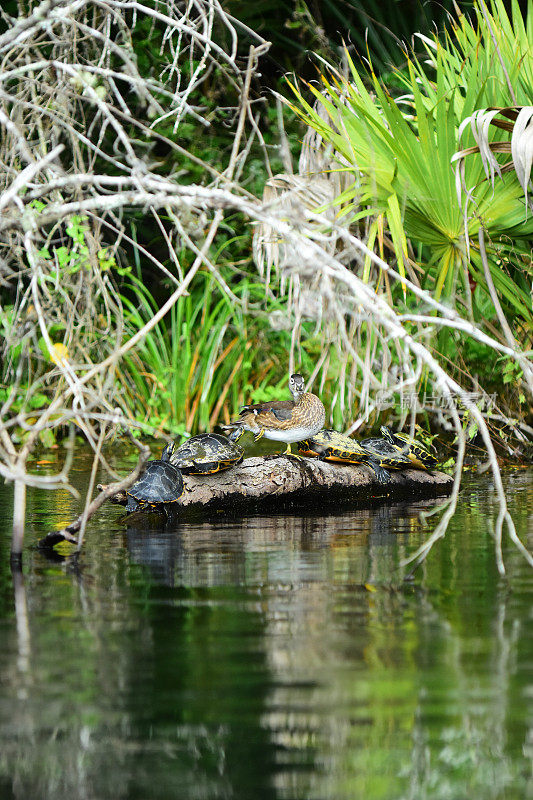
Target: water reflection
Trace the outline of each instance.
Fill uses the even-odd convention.
[[[145,525],[135,526],[135,515],[130,515],[130,523],[126,529],[126,541],[132,562],[145,566],[152,580],[172,586],[181,584],[214,586],[229,583],[263,584],[274,582],[297,583],[306,579],[329,582],[331,575],[316,573],[316,560],[308,555],[331,549],[335,569],[346,570],[346,554],[350,557],[350,567],[358,569],[359,583],[373,581],[400,584],[403,576],[399,569],[399,561],[406,552],[402,546],[408,534],[420,528],[419,513],[436,505],[440,501],[427,499],[414,504],[398,503],[380,507],[351,509],[339,514],[324,516],[313,514],[254,516],[243,518],[230,518],[221,515],[212,520],[178,525],[168,525],[155,531],[149,531]],[[292,574],[294,569],[309,571],[309,575]],[[333,557],[336,550],[346,550],[345,556]]]
[[[17,634],[18,656],[17,664],[18,672],[22,674],[28,674],[30,666],[31,643],[24,580],[21,569],[15,568],[12,572],[13,587]]]
[[[431,502],[346,510],[326,516],[311,514],[232,519],[220,514],[213,520],[154,530],[118,524],[116,509],[104,510],[91,527],[81,568],[48,562],[39,553],[30,553],[25,575],[10,576],[0,562],[0,615],[3,645],[0,654],[0,797],[25,798],[234,798],[404,798],[442,800],[469,796],[498,800],[527,797],[533,787],[531,772],[533,732],[533,616],[533,575],[511,548],[506,554],[511,580],[499,580],[485,523],[492,504],[490,485],[471,481],[449,535],[411,584],[402,584],[399,563],[424,537],[417,513]],[[521,536],[530,535],[528,512],[533,500],[530,476],[510,475],[510,499]],[[40,504],[40,514],[69,513]]]

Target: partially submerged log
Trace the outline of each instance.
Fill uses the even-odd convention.
[[[444,495],[451,491],[453,481],[452,477],[440,472],[426,472],[418,470],[391,471],[391,483],[384,485],[378,483],[372,470],[368,467],[327,462],[309,458],[298,460],[282,456],[269,458],[261,457],[247,458],[239,465],[224,472],[208,476],[184,476],[184,492],[179,502],[186,509],[237,507],[244,505],[283,506],[302,503],[321,504],[372,497],[399,499]]]
[[[427,472],[415,469],[391,472],[391,482],[385,485],[378,483],[373,471],[369,467],[326,462],[317,459],[305,458],[301,460],[283,456],[269,457],[251,457],[244,460],[241,464],[226,471],[206,476],[184,475],[184,491],[178,503],[178,514],[181,509],[197,513],[222,509],[237,509],[242,511],[244,507],[265,507],[278,508],[303,505],[320,506],[349,501],[355,504],[360,500],[372,498],[376,501],[415,499],[421,497],[433,497],[449,494],[453,483],[452,477],[437,471]]]

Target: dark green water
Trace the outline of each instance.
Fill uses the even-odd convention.
[[[11,503],[10,487],[0,487],[0,799],[30,800],[184,799],[364,800],[512,800],[533,797],[533,571],[510,545],[504,546],[508,579],[498,578],[489,528],[495,505],[488,477],[467,475],[458,511],[448,533],[410,583],[402,583],[399,561],[415,549],[434,527],[422,528],[417,516],[424,503],[288,516],[254,516],[183,525],[171,531],[133,529],[118,522],[122,510],[107,504],[89,525],[79,571],[67,562],[54,564],[29,546],[45,533],[69,521],[80,506],[66,493],[31,492],[23,578],[14,583],[8,567]],[[505,475],[506,490],[520,537],[533,548],[533,472],[513,471]],[[73,475],[81,489],[87,485],[90,459],[80,454]]]

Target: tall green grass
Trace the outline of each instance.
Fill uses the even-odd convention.
[[[133,350],[126,354],[117,373],[117,383],[121,388],[123,405],[132,418],[173,435],[211,430],[220,422],[229,422],[245,403],[289,398],[288,387],[289,356],[292,334],[284,304],[286,300],[265,299],[264,286],[244,277],[235,289],[243,305],[235,305],[208,273],[199,273],[189,296],[181,297],[165,318],[154,327]],[[355,363],[342,357],[337,343],[316,329],[315,323],[306,321],[302,325],[300,341],[295,353],[295,368],[308,379],[319,369],[311,389],[320,395],[328,410],[330,423],[340,429],[349,421],[353,421],[352,413],[357,409],[362,378]],[[157,310],[157,305],[148,288],[139,279],[134,278],[123,301],[127,336],[132,336],[149,321]],[[358,332],[357,337],[367,346],[365,332]],[[286,324],[278,326],[280,312]]]
[[[291,336],[287,331],[277,332],[270,329],[267,313],[248,313],[250,301],[264,296],[264,287],[244,279],[237,290],[244,304],[238,307],[219,287],[209,274],[200,272],[190,294],[179,299],[167,316],[148,333],[136,348],[125,356],[118,376],[123,388],[125,404],[136,418],[172,434],[209,430],[219,421],[229,421],[245,402],[266,400],[286,389],[287,354]],[[138,279],[133,280],[130,288],[135,298],[123,297],[126,329],[131,336],[151,319],[157,310],[155,301],[147,287]]]

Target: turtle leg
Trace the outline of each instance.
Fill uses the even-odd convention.
[[[378,462],[373,459],[369,459],[362,462],[366,465],[370,467],[373,471],[379,484],[384,485],[390,483],[391,479],[391,475],[387,470],[380,466]]]
[[[133,497],[129,496],[127,498],[126,508],[125,509],[127,513],[131,513],[137,510],[138,506],[137,502]]]
[[[254,442],[256,442],[260,440],[264,434],[264,428],[262,428],[258,433],[254,435]]]

